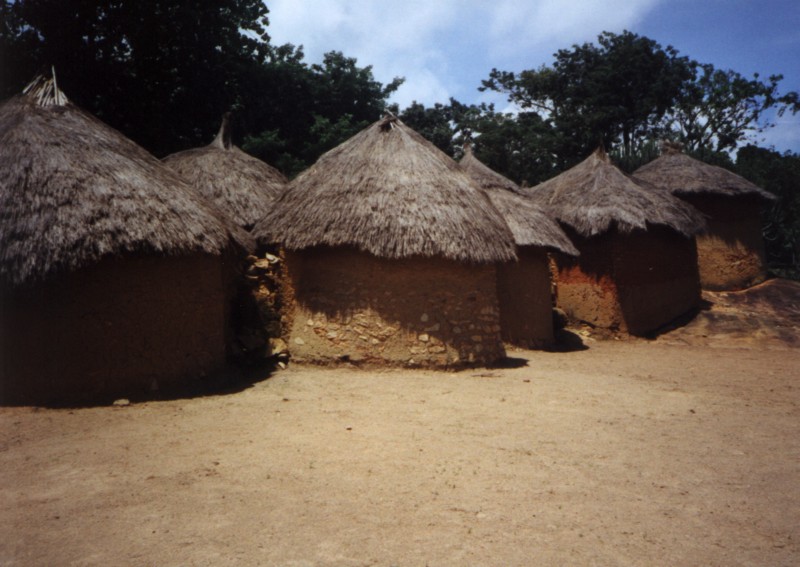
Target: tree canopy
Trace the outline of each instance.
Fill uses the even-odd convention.
[[[736,72],[715,69],[712,64],[703,64],[681,55],[672,45],[665,48],[653,40],[625,30],[621,35],[605,32],[598,37],[597,45],[588,43],[557,51],[553,65],[516,73],[493,69],[480,88],[504,94],[524,112],[535,112],[550,125],[554,136],[561,137],[555,147],[563,168],[582,159],[601,143],[634,166],[639,153],[655,140],[666,138],[681,142],[692,151],[713,153],[733,150],[751,134],[769,127],[768,110],[781,114],[800,110],[796,91],[781,95],[778,90],[782,75],[770,76],[765,83],[756,75],[750,80]]]
[[[35,73],[55,66],[59,83],[74,101],[159,156],[210,142],[224,112],[234,109],[236,131],[262,157],[278,160],[287,173],[294,173],[361,125],[379,119],[389,95],[403,82],[398,78],[385,87],[373,78],[371,67],[358,67],[356,60],[337,52],[328,53],[321,64],[310,65],[304,62],[302,48],[290,45],[274,46],[269,43],[267,7],[262,0],[22,0],[3,0],[0,45],[0,97],[5,98],[19,92]]]
[[[776,200],[766,206],[762,213],[763,219],[763,232],[768,262],[780,275],[800,276],[800,155],[791,153],[781,154],[772,150],[749,145],[737,150],[736,171],[743,176],[776,196]]]

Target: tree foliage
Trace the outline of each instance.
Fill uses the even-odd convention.
[[[4,77],[2,94],[6,96],[18,92],[37,70],[56,67],[59,82],[71,99],[158,154],[185,148],[202,140],[209,124],[217,123],[223,111],[236,103],[241,83],[265,58],[268,51],[267,10],[261,0],[155,0],[148,2],[109,0],[18,0],[5,3],[5,10],[12,15],[10,37],[4,38],[4,58],[13,59],[26,49],[30,58],[25,67],[13,68],[14,76]]]
[[[321,64],[308,65],[303,60],[302,48],[286,45],[275,51],[250,87],[249,107],[242,110],[241,132],[244,137],[244,149],[284,170],[290,177],[312,163],[325,151],[329,150],[381,117],[386,108],[387,99],[403,82],[399,77],[385,86],[375,79],[370,66],[359,67],[356,60],[336,51],[326,53]]]
[[[763,231],[768,262],[779,274],[800,278],[800,155],[791,153],[781,154],[776,151],[749,145],[738,150],[736,163],[737,171],[743,176],[776,196],[776,200],[766,205],[762,212]]]
[[[523,109],[535,112],[550,122],[561,140],[560,154],[574,157],[585,156],[601,143],[610,148],[619,142],[625,155],[632,154],[636,142],[644,138],[663,117],[677,99],[685,81],[691,78],[692,66],[688,58],[679,56],[673,47],[663,48],[655,41],[626,31],[619,35],[606,32],[599,36],[597,45],[588,43],[556,52],[553,66],[515,73],[494,69],[483,83],[481,90],[491,89],[508,95],[509,100]]]
[[[237,135],[264,157],[277,159],[292,174],[317,158],[318,153],[365,123],[379,118],[388,97],[403,81],[398,78],[385,87],[373,78],[370,66],[360,68],[355,60],[335,51],[327,54],[321,64],[310,65],[304,62],[303,50],[292,45],[274,46],[269,43],[267,6],[258,0],[2,0],[0,97],[17,94],[35,73],[55,66],[60,84],[72,100],[160,156],[210,141],[225,110],[235,110]]]
[[[694,153],[715,153],[733,150],[753,134],[770,127],[771,110],[779,115],[800,110],[798,92],[779,94],[780,75],[771,76],[764,82],[756,75],[750,80],[733,71],[715,69],[713,65],[699,63],[684,56],[671,46],[664,48],[655,41],[626,31],[619,35],[605,32],[598,37],[597,45],[588,43],[556,52],[553,65],[516,73],[494,69],[479,89],[503,93],[522,110],[537,113],[552,126],[553,135],[560,139],[555,151],[562,161],[557,167],[564,168],[582,159],[600,143],[630,164],[640,161],[654,141],[664,137],[680,141]]]
[[[772,108],[781,117],[787,110],[796,113],[800,108],[796,91],[781,96],[778,91],[779,83],[784,78],[780,75],[770,76],[766,82],[760,80],[757,73],[751,80],[732,70],[719,70],[708,64],[694,64],[694,75],[692,80],[685,83],[676,103],[664,120],[664,127],[692,151],[710,150],[719,152],[733,150],[754,133],[759,133],[770,127],[771,123],[763,117]]]

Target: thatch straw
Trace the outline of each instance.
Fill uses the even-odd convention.
[[[269,211],[273,201],[285,188],[287,180],[280,171],[258,159],[247,154],[231,143],[229,115],[225,114],[219,134],[210,145],[176,153],[166,157],[163,162],[187,181],[205,197],[211,200],[242,227],[250,228]]]
[[[469,145],[464,146],[464,156],[459,163],[467,173],[485,192],[495,207],[501,214],[511,230],[517,246],[536,246],[548,248],[570,255],[579,255],[578,251],[555,220],[551,217],[538,205],[521,195],[517,184],[487,166],[477,159]]]
[[[327,153],[292,182],[267,215],[254,229],[254,234],[261,243],[280,243],[290,249],[301,249],[319,245],[337,246],[350,245],[379,257],[400,258],[418,255],[428,257],[438,256],[460,261],[478,263],[510,260],[515,258],[513,236],[499,213],[484,194],[454,161],[395,117],[387,116]]]
[[[773,200],[775,196],[742,177],[724,168],[704,163],[681,152],[680,148],[665,144],[661,156],[636,170],[633,174],[635,178],[643,180],[678,196],[697,194],[713,194],[733,197],[737,196],[756,195],[764,199]]]
[[[586,160],[557,176],[532,188],[521,190],[528,196],[543,207],[560,221],[584,236],[598,235],[615,228],[622,233],[628,233],[636,229],[647,230],[648,225],[661,225],[669,227],[686,236],[693,235],[705,229],[705,220],[697,210],[681,200],[655,188],[645,182],[633,179],[614,166],[602,149],[598,149]]]
[[[118,132],[71,104],[57,88],[54,81],[38,77],[24,92],[0,106],[0,279],[16,285],[43,278],[57,270],[73,270],[96,262],[107,255],[142,252],[181,255],[199,252],[218,254],[229,244],[231,232],[242,232],[155,158]],[[244,244],[249,237],[239,234]]]

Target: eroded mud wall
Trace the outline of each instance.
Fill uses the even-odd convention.
[[[321,363],[347,360],[358,364],[444,367],[491,363],[505,357],[500,331],[500,319],[496,288],[495,265],[469,265],[438,258],[384,259],[350,249],[321,247],[300,252],[287,252],[284,283],[286,339],[293,361]]]

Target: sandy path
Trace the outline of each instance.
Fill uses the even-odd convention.
[[[800,555],[800,350],[703,348],[642,341],[588,342],[590,349],[571,353],[511,352],[528,363],[521,368],[443,373],[408,371],[381,372],[293,367],[242,391],[227,395],[110,407],[64,410],[0,409],[0,565],[670,565],[797,565]]]

